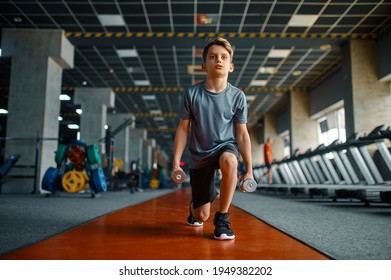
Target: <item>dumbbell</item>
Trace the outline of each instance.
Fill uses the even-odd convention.
[[[177,184],[181,184],[185,181],[186,175],[182,170],[177,170],[175,171],[171,174],[171,176],[172,180]]]
[[[254,180],[249,178],[244,181],[241,182],[239,188],[242,192],[254,192],[257,188],[257,182]]]

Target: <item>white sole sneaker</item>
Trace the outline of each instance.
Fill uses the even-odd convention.
[[[213,237],[217,240],[231,240],[235,239],[235,235],[229,236],[225,234],[221,234],[219,237],[215,236]]]

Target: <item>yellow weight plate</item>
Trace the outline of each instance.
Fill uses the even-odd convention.
[[[118,169],[121,169],[122,168],[124,163],[123,162],[120,158],[114,158],[113,163],[114,165],[118,167]]]
[[[75,193],[73,192],[78,192],[84,189],[85,183],[85,178],[82,172],[76,171],[67,171],[69,172],[65,173],[62,179],[62,185],[64,189],[68,192]]]

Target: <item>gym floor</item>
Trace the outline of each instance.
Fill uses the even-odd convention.
[[[211,217],[202,227],[196,228],[186,225],[190,195],[190,188],[180,188],[156,198],[112,212],[64,232],[42,241],[8,253],[0,257],[1,259],[26,260],[32,259],[37,260],[120,260],[124,259],[135,260],[177,260],[219,260],[223,259],[240,260],[246,259],[283,260],[325,260],[332,258],[306,245],[294,238],[263,222],[254,216],[234,206],[230,207],[230,219],[237,239],[228,241],[216,241],[213,237],[213,214],[216,210],[217,201],[213,204]]]

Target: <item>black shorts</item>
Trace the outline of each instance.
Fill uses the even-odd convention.
[[[237,149],[230,145],[226,145],[228,146],[224,146],[219,150],[216,153],[211,159],[206,166],[198,169],[190,169],[190,181],[192,193],[192,200],[194,209],[199,207],[207,203],[214,201],[218,194],[215,187],[215,183],[214,179],[216,170],[220,168],[219,163],[220,155],[224,152],[230,152],[236,155],[237,159],[239,154]]]

